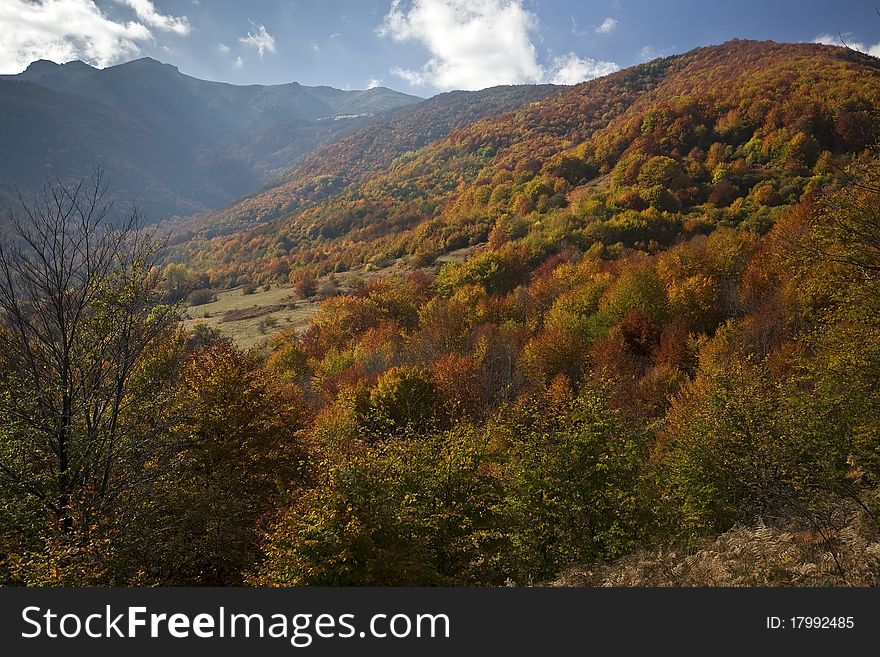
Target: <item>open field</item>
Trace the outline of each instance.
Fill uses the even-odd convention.
[[[241,287],[217,293],[216,300],[210,303],[188,307],[185,314],[184,325],[188,330],[200,323],[206,324],[223,335],[230,337],[242,348],[253,347],[272,335],[290,327],[303,331],[320,306],[322,298],[297,299],[293,287],[273,286],[268,291],[260,287],[253,293],[246,295]],[[435,265],[416,269],[409,266],[407,258],[399,258],[380,269],[370,269],[363,267],[319,278],[318,285],[331,283],[336,294],[349,293],[363,284],[386,277],[405,276],[417,270],[433,276],[444,263],[452,261],[460,262],[487,248],[486,243],[450,252],[438,258]]]
[[[320,301],[297,300],[291,287],[273,287],[265,292],[261,287],[253,294],[245,295],[241,287],[218,293],[216,301],[187,308],[184,323],[186,329],[192,329],[196,324],[203,323],[220,333],[231,338],[242,348],[253,347],[274,333],[290,327],[304,329],[319,307]]]

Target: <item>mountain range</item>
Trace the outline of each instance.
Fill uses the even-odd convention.
[[[306,206],[320,202],[386,171],[401,156],[414,153],[425,146],[448,136],[451,131],[487,117],[515,110],[559,92],[561,87],[550,85],[496,86],[476,92],[454,91],[437,95],[416,105],[410,105],[387,112],[370,125],[312,152],[263,188],[221,209],[186,219],[176,225],[176,240],[196,235],[203,237],[229,233],[273,220]]]
[[[32,63],[22,74],[0,77],[0,131],[4,136],[4,151],[0,161],[0,198],[8,199],[16,188],[27,193],[40,188],[46,179],[75,180],[87,175],[95,165],[106,169],[115,197],[143,208],[152,219],[191,214],[224,204],[266,183],[310,151],[375,120],[377,114],[423,100],[382,87],[350,92],[327,87],[308,87],[298,84],[238,86],[201,80],[182,74],[176,67],[146,58],[99,70],[77,60],[63,65],[43,60]]]

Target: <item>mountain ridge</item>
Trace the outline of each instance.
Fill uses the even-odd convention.
[[[372,173],[383,170],[402,154],[422,147],[446,136],[451,130],[481,118],[518,108],[557,92],[561,87],[550,85],[495,86],[478,92],[455,91],[439,94],[415,106],[389,111],[384,119],[361,129],[348,137],[316,150],[264,187],[224,208],[182,222],[173,227],[179,241],[185,236],[221,234],[260,224],[310,204],[318,202],[362,181]]]
[[[69,181],[86,176],[94,166],[122,172],[113,188],[117,197],[144,207],[156,220],[173,214],[186,215],[224,204],[263,185],[311,150],[372,121],[387,110],[419,102],[423,99],[386,89],[348,91],[322,87],[306,87],[298,83],[241,86],[201,80],[181,73],[177,67],[148,57],[99,70],[81,62],[58,64],[44,60],[33,62],[22,74],[0,77],[7,103],[0,109],[0,125],[34,131],[35,141],[15,140],[16,148],[7,148],[7,161],[0,166],[3,182],[0,193],[8,199],[14,186],[32,190],[41,186],[47,176]],[[124,151],[113,147],[128,142],[121,132],[137,123],[135,134],[165,147],[164,155],[147,147],[128,160]],[[83,127],[82,118],[97,105],[110,110],[107,136]],[[46,140],[66,143],[77,158],[58,152],[37,162],[27,149]],[[130,168],[137,167],[149,190],[140,189],[136,175],[127,175]],[[69,108],[68,122],[57,108]],[[181,170],[188,185],[178,184]],[[39,87],[13,86],[22,82]]]

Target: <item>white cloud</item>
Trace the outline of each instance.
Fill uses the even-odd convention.
[[[394,69],[394,73],[416,85],[429,85],[442,89],[478,89],[500,84],[511,84],[540,81],[543,77],[529,33],[537,24],[536,16],[524,8],[520,0],[415,0],[405,8],[399,0],[395,0],[378,33],[399,42],[420,41],[432,56],[419,70]]]
[[[149,26],[162,31],[172,32],[182,36],[189,34],[190,30],[190,26],[187,17],[177,17],[166,15],[159,13],[151,0],[114,0],[119,4],[127,6],[131,8],[139,19]]]
[[[417,42],[422,44],[430,54],[428,61],[418,69],[395,67],[391,72],[417,86],[431,86],[441,90],[458,89],[474,90],[502,84],[539,83],[554,80],[581,81],[617,69],[614,63],[582,60],[573,53],[555,60],[549,70],[539,63],[532,36],[539,26],[538,17],[524,7],[524,0],[411,0],[405,4],[400,0],[393,0],[388,14],[377,31],[379,35],[400,42]]]
[[[640,60],[645,61],[649,61],[657,58],[660,56],[655,48],[651,46],[643,46],[639,51],[638,56]]]
[[[239,56],[234,60],[233,64],[233,68],[237,70],[239,70],[244,67],[244,62],[243,57]]]
[[[373,89],[381,86],[382,82],[382,80],[381,79],[373,78],[374,79],[369,79],[367,82],[367,89]]]
[[[223,55],[227,55],[230,51],[230,48],[226,45],[221,42],[217,44],[216,48],[219,54]]]
[[[38,59],[49,59],[58,63],[80,59],[96,66],[108,66],[139,51],[139,42],[150,40],[153,36],[148,27],[136,21],[118,22],[107,17],[92,0],[1,0],[0,8],[0,73],[19,73],[30,63]]]
[[[333,39],[338,38],[343,36],[343,34],[341,33],[336,32],[329,35],[329,39]]]
[[[153,36],[150,28],[175,33],[182,36],[191,32],[188,18],[169,16],[159,13],[151,0],[114,0],[119,4],[130,8],[138,20],[113,20],[102,11],[94,0],[1,0],[0,9],[0,73],[18,73],[34,60],[47,59],[60,63],[78,59],[101,67],[111,65],[138,52],[140,43],[151,40]]]
[[[614,62],[600,61],[589,58],[581,58],[572,52],[567,55],[554,58],[550,80],[553,84],[568,85],[577,84],[584,81],[607,75],[620,69]]]
[[[256,32],[248,32],[247,36],[239,38],[239,41],[244,44],[256,48],[261,59],[265,52],[276,53],[276,48],[275,39],[269,34],[264,25],[260,24],[252,23]]]
[[[596,34],[597,33],[607,34],[614,30],[618,23],[616,19],[608,17],[595,30]]]
[[[851,40],[852,34],[849,33],[841,35],[833,36],[829,34],[818,35],[812,42],[827,45],[846,46],[854,50],[868,54],[874,57],[880,57],[880,43],[872,45],[867,45],[859,41]]]

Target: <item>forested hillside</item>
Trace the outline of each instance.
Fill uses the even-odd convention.
[[[197,234],[201,237],[231,232],[263,223],[341,193],[374,175],[385,172],[399,156],[419,149],[434,141],[446,137],[452,129],[466,125],[484,117],[519,108],[559,90],[551,85],[497,87],[477,92],[456,91],[438,95],[416,106],[403,108],[390,113],[380,122],[315,152],[284,173],[264,189],[221,210],[176,225],[175,241]]]
[[[817,178],[816,164],[832,168],[833,156],[860,151],[873,138],[878,89],[876,59],[840,48],[736,41],[643,65],[574,87],[516,111],[475,122],[420,150],[403,153],[385,170],[325,201],[261,227],[207,243],[195,240],[181,258],[212,274],[218,283],[260,282],[309,265],[320,273],[407,256],[417,264],[429,264],[443,252],[507,235],[554,243],[563,237],[588,247],[597,237],[606,244],[656,241],[667,245],[681,232],[693,234],[703,226],[757,222],[756,231],[765,232],[780,207],[796,202]],[[297,185],[326,184],[320,156],[332,162],[350,139],[333,149],[317,153],[297,177]],[[285,206],[269,202],[270,215]],[[532,217],[541,217],[542,226],[535,226]]]
[[[434,142],[415,135],[385,149],[395,124],[351,136],[294,169],[265,216],[291,212],[250,230],[176,245],[162,270],[159,249],[132,252],[122,273],[93,288],[99,303],[71,342],[102,344],[102,325],[125,320],[138,351],[110,342],[102,353],[131,367],[90,387],[72,383],[67,398],[45,383],[55,339],[34,355],[21,348],[15,333],[1,333],[3,350],[4,504],[0,507],[1,579],[15,583],[422,585],[569,583],[635,585],[875,585],[880,575],[880,394],[875,383],[880,373],[880,166],[877,159],[880,60],[842,48],[735,41],[642,65],[455,128]],[[306,330],[283,330],[248,352],[204,326],[186,334],[173,322],[174,303],[194,289],[289,284],[300,297],[326,297]],[[55,320],[43,306],[12,304],[0,276],[0,300],[25,334]],[[340,176],[352,172],[329,192],[315,187],[310,175]],[[74,459],[61,468],[58,445],[74,444]],[[105,370],[86,359],[79,382]],[[74,410],[60,431],[55,406]]]

